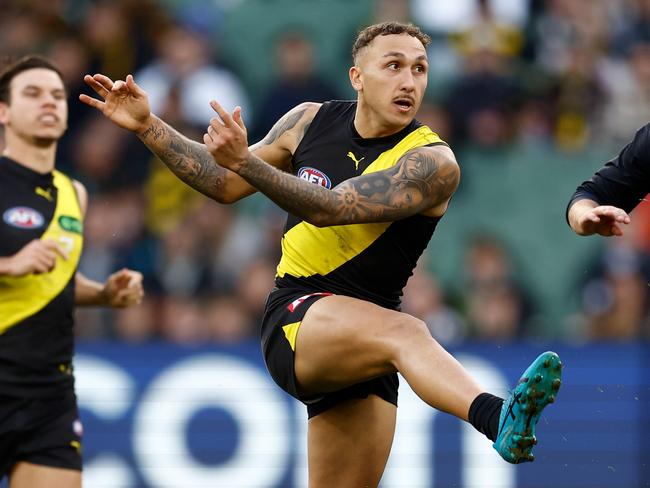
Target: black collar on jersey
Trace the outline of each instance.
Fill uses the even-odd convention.
[[[53,172],[40,173],[30,168],[29,168],[10,158],[5,156],[0,156],[0,169],[4,168],[8,171],[23,179],[31,181],[35,184],[43,186],[53,186]]]
[[[406,127],[405,127],[398,132],[391,135],[371,138],[364,138],[359,134],[354,125],[355,115],[350,120],[349,125],[352,141],[357,145],[361,147],[375,147],[379,144],[388,144],[392,146],[398,143],[415,129],[418,125],[414,118]]]

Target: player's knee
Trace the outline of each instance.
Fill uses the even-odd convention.
[[[424,340],[431,340],[431,335],[425,322],[407,314],[399,313],[391,321],[386,329],[386,337],[389,342],[400,350],[412,343]]]

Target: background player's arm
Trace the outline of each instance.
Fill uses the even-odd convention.
[[[570,205],[567,216],[569,224],[574,231],[579,235],[586,236],[596,234],[607,236],[619,236],[624,234],[620,224],[630,224],[630,218],[625,211],[617,207],[609,205],[601,205],[597,202],[587,198],[576,200]]]
[[[135,82],[130,74],[125,81],[114,82],[105,76],[97,74],[93,76],[87,76],[83,79],[103,98],[104,102],[84,95],[79,96],[81,101],[100,110],[105,116],[118,125],[136,133],[148,148],[180,179],[193,188],[220,203],[232,203],[255,192],[255,188],[237,174],[218,164],[203,144],[189,139],[151,113],[146,93]],[[292,152],[290,146],[282,145],[291,143],[291,137],[285,138],[284,134],[293,130],[312,114],[311,119],[318,104],[302,104],[291,111],[280,120],[264,139],[249,149],[270,164],[284,170],[288,169]]]
[[[650,124],[646,124],[637,131],[631,142],[624,147],[615,158],[609,161],[588,180],[579,185],[571,198],[567,212],[567,222],[578,235],[588,235],[597,234],[605,236],[619,236],[623,234],[623,226],[630,223],[629,213],[644,199],[650,188]]]
[[[82,306],[105,306],[121,308],[139,304],[142,300],[144,294],[142,284],[142,274],[136,271],[123,269],[109,276],[105,283],[101,283],[88,278],[78,271],[75,275],[75,304]],[[73,180],[74,185],[82,215],[85,216],[88,203],[88,197],[87,190],[80,182]]]

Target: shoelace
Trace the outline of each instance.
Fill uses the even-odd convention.
[[[500,434],[505,424],[508,417],[508,416],[512,416],[512,419],[515,420],[516,418],[513,411],[514,406],[518,401],[522,394],[522,392],[520,392],[515,394],[512,400],[509,405],[500,428],[499,430],[499,434]]]

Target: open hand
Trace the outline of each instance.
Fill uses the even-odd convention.
[[[580,230],[580,234],[586,235],[597,234],[604,236],[623,236],[623,225],[630,224],[630,217],[625,211],[617,207],[605,205],[601,205],[590,209],[581,214],[577,222]]]
[[[147,95],[135,82],[132,75],[128,75],[125,80],[119,80],[114,82],[106,76],[101,74],[96,74],[92,76],[88,75],[84,76],[84,82],[92,88],[103,100],[96,99],[84,94],[79,95],[80,101],[98,110],[110,120],[120,127],[136,132],[143,131],[150,116],[150,107]]]
[[[215,101],[211,101],[210,105],[220,117],[212,117],[206,132],[202,138],[208,150],[212,155],[217,163],[222,166],[236,172],[249,154],[247,138],[247,131],[241,115],[241,107],[236,107],[233,112],[232,116],[226,111]]]
[[[123,308],[135,305],[140,304],[144,295],[142,283],[143,275],[139,272],[127,269],[123,269],[109,276],[105,284],[102,292],[108,306],[118,308]]]
[[[57,258],[68,259],[68,254],[56,241],[49,239],[42,240],[36,239],[30,242],[26,245],[17,253],[10,258],[8,275],[16,277],[24,276],[30,274],[40,274],[50,272],[56,266]]]

